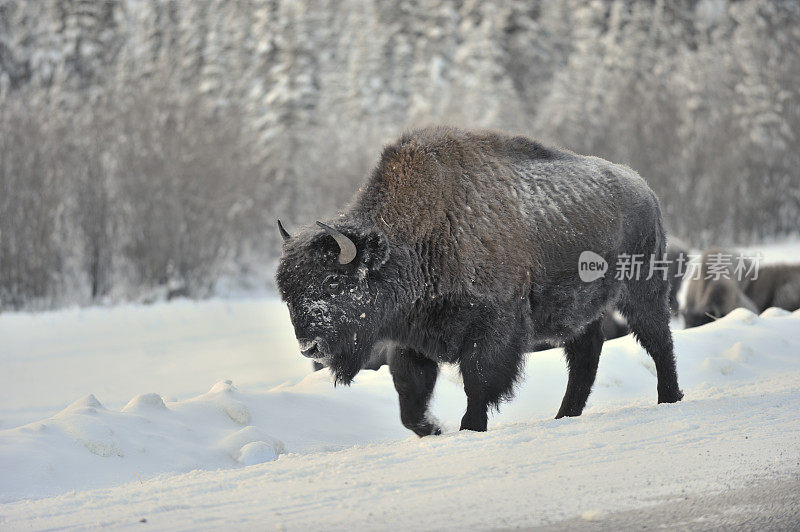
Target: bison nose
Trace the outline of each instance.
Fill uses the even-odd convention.
[[[317,335],[315,334],[310,320],[307,316],[299,315],[292,315],[292,324],[295,334],[295,336],[299,342],[310,342],[314,340]]]
[[[310,340],[298,338],[298,340],[301,352],[302,355],[308,358],[315,359],[322,358],[326,355],[319,349],[319,344],[317,339]]]

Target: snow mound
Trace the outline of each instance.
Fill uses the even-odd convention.
[[[146,412],[152,409],[160,410],[161,409],[167,409],[163,399],[160,395],[153,393],[149,393],[147,394],[140,394],[130,400],[122,410],[122,412],[141,412]]]
[[[726,316],[729,322],[733,321],[745,324],[750,325],[757,323],[758,319],[758,315],[747,309],[741,307],[736,309],[735,309]]]
[[[781,308],[777,307],[770,307],[762,312],[760,316],[764,318],[780,317],[789,316],[792,314],[791,312]]]
[[[251,465],[276,459],[279,454],[285,452],[285,445],[280,441],[270,436],[260,428],[253,426],[247,426],[223,439],[220,444],[234,460],[245,465]]]

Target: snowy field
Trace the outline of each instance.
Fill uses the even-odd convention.
[[[605,343],[595,386],[583,417],[553,420],[566,385],[566,369],[559,349],[529,355],[525,378],[515,398],[491,418],[487,434],[457,432],[465,401],[456,372],[445,368],[438,382],[432,409],[448,430],[443,436],[418,439],[400,425],[395,392],[387,369],[361,372],[352,387],[334,387],[326,372],[310,373],[310,364],[299,355],[285,308],[278,300],[256,300],[171,303],[0,315],[0,529],[142,527],[141,520],[159,529],[234,528],[418,529],[493,528],[545,525],[568,528],[602,526],[650,515],[669,526],[690,528],[741,525],[764,508],[762,492],[784,499],[790,512],[779,525],[800,525],[800,335],[800,314],[771,309],[758,316],[741,309],[705,327],[675,332],[679,377],[686,399],[676,405],[656,405],[655,369],[650,359],[629,336]],[[790,260],[799,256],[800,245],[763,247],[767,260]],[[698,511],[688,517],[668,505],[684,501]],[[727,504],[706,502],[727,494],[741,494]]]

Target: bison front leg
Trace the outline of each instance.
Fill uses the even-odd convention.
[[[464,387],[467,398],[467,409],[461,421],[460,430],[469,430],[482,432],[487,430],[488,414],[488,408],[489,404],[487,400],[485,391],[480,381],[479,373],[471,371],[465,373],[462,365],[462,374],[464,382]]]
[[[411,349],[404,347],[396,347],[389,357],[389,367],[399,399],[401,421],[403,425],[421,437],[433,434],[441,434],[441,428],[428,416],[428,405],[434,389],[438,374],[438,365],[423,355]]]

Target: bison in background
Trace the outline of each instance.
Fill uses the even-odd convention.
[[[579,277],[579,258],[587,249],[611,265],[621,253],[664,257],[665,240],[658,200],[642,178],[627,167],[549,147],[523,137],[446,128],[428,128],[407,134],[385,149],[374,171],[346,210],[337,218],[305,228],[291,236],[283,230],[283,251],[276,273],[276,284],[287,305],[302,354],[327,365],[338,383],[349,384],[366,362],[376,341],[389,341],[396,345],[388,360],[399,399],[401,423],[421,437],[442,431],[427,409],[442,363],[458,364],[468,402],[460,429],[486,431],[488,410],[511,396],[523,365],[523,354],[540,341],[564,345],[569,373],[567,390],[556,417],[580,415],[593,386],[603,340],[601,324],[606,307],[619,307],[637,338],[656,363],[658,402],[676,402],[682,398],[677,379],[669,320],[669,281],[658,277],[618,280],[612,271],[590,282]]]
[[[743,276],[736,272],[733,264],[722,258],[733,254],[716,248],[712,248],[703,253],[698,267],[699,271],[693,276],[688,285],[685,304],[682,314],[687,328],[703,325],[726,315],[736,308],[745,308],[755,313],[760,313],[770,307],[779,307],[792,312],[800,307],[800,264],[776,264],[762,265],[756,269],[748,266],[742,270]],[[717,272],[711,276],[710,272]]]

